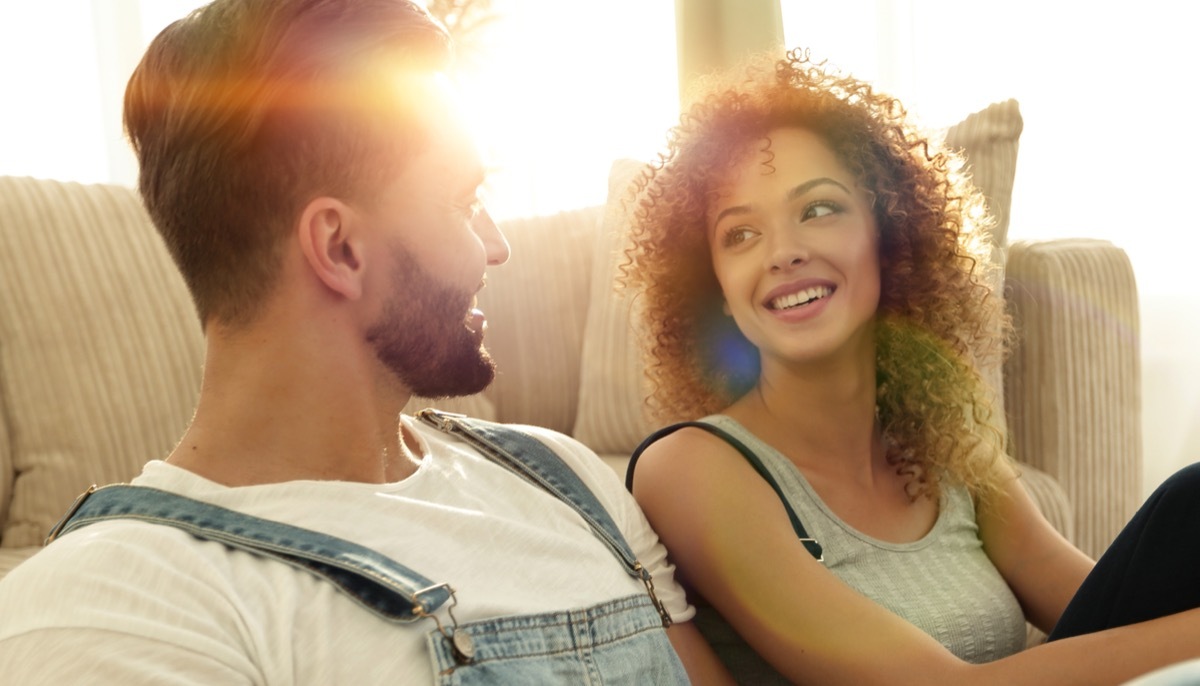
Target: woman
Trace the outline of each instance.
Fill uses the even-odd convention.
[[[641,296],[641,322],[656,409],[664,420],[705,420],[669,427],[646,440],[632,462],[628,483],[705,611],[698,622],[741,682],[866,683],[1117,683],[1165,664],[1200,655],[1200,613],[1193,552],[1181,557],[1173,542],[1196,549],[1200,472],[1185,469],[1155,495],[1098,566],[1050,527],[1017,480],[981,368],[1000,362],[1009,329],[1000,295],[988,288],[987,215],[954,155],[938,151],[908,123],[902,105],[861,82],[828,72],[795,51],[784,60],[713,82],[672,133],[669,152],[641,179],[625,282]],[[1051,634],[1052,641],[1024,651],[1026,619]]]

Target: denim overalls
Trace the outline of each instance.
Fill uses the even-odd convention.
[[[177,527],[197,536],[296,566],[328,580],[365,608],[393,622],[410,623],[427,620],[435,626],[426,633],[436,684],[569,684],[688,683],[687,676],[663,629],[672,621],[654,593],[652,580],[635,556],[608,513],[581,480],[554,452],[531,436],[498,424],[427,410],[418,415],[422,421],[463,439],[489,458],[574,507],[631,576],[642,581],[649,593],[628,596],[586,608],[532,615],[515,615],[461,624],[454,620],[455,593],[449,582],[438,583],[370,549],[336,537],[259,518],[151,488],[122,485],[88,489],[53,530],[47,541],[93,522],[127,517]],[[584,569],[579,583],[587,583]]]

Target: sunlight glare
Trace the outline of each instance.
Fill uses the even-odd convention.
[[[469,46],[459,77],[472,124],[485,142],[485,152],[495,168],[490,180],[490,212],[498,218],[548,213],[605,202],[609,167],[619,157],[649,158],[663,146],[666,131],[677,119],[675,75],[674,6],[670,0],[615,0],[605,3],[567,3],[556,0],[495,0],[496,20],[488,27],[483,44]]]

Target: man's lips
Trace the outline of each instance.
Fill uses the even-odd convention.
[[[486,286],[486,276],[481,281],[476,292],[471,298],[469,309],[464,320],[465,326],[471,331],[481,336],[487,330],[487,323],[485,315],[478,307],[478,303],[477,294]]]
[[[482,335],[487,330],[487,321],[483,312],[477,308],[472,307],[468,312],[464,320],[466,327],[474,333]]]

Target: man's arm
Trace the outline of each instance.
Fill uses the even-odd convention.
[[[81,683],[122,684],[145,683],[148,679],[179,686],[217,684],[253,684],[255,680],[200,652],[176,645],[119,632],[92,628],[58,628],[39,630],[0,640],[0,671],[6,683],[40,686]]]
[[[203,571],[217,567],[189,534],[169,527],[135,522],[94,524],[92,531],[72,533],[54,542],[8,573],[0,583],[0,682],[17,684],[118,683],[220,684],[247,684],[261,681],[261,673],[229,627],[237,625],[236,613],[214,585],[205,581]]]

